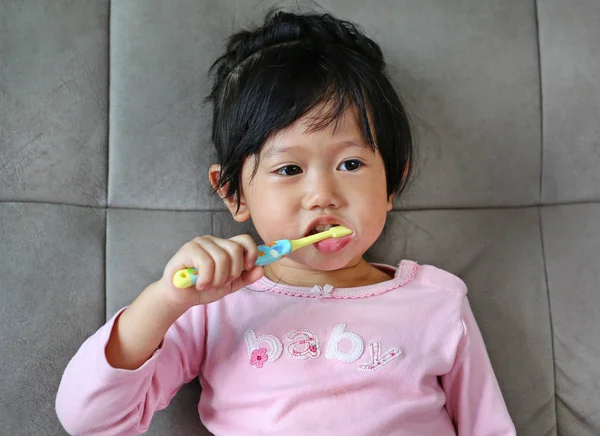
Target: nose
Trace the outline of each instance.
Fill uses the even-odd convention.
[[[303,199],[303,207],[308,210],[316,208],[320,208],[324,209],[329,208],[337,208],[341,206],[342,198],[341,187],[333,175],[329,174],[318,173],[310,177],[305,177],[305,185],[304,189],[305,193]]]

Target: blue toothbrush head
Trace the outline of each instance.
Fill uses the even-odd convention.
[[[292,251],[292,243],[288,240],[277,240],[275,242],[258,246],[259,252],[259,256],[255,264],[260,266],[264,266],[271,263],[276,261],[284,257]]]

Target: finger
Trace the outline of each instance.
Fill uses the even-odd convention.
[[[165,267],[163,274],[166,276],[171,277],[175,275],[180,269],[195,268],[210,258],[206,252],[193,241],[189,241],[181,247],[179,251],[171,258]]]
[[[245,234],[243,235],[238,235],[229,239],[234,241],[244,247],[244,269],[249,270],[253,268],[258,257],[259,251],[257,245],[250,235]]]
[[[225,297],[230,294],[239,290],[250,284],[254,283],[264,275],[264,271],[262,267],[258,266],[249,271],[243,271],[242,275],[229,284],[218,288],[208,288],[203,291],[198,293],[198,304],[208,304]]]
[[[231,258],[228,252],[216,243],[215,240],[206,238],[202,242],[201,248],[205,250],[213,260],[214,268],[212,276],[212,280],[208,286],[210,287],[217,288],[223,285],[227,281],[231,267]]]
[[[216,243],[228,253],[230,258],[230,269],[228,274],[227,283],[239,277],[242,272],[244,268],[244,264],[245,250],[244,246],[234,241],[227,239],[215,241]]]
[[[179,270],[179,269],[192,267],[197,270],[197,279],[195,285],[196,289],[201,290],[212,283],[215,269],[215,263],[211,255],[201,246],[195,241],[191,241],[183,247],[181,251],[183,256],[182,256],[180,265],[177,265],[176,269]]]

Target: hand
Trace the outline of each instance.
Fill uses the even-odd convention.
[[[184,245],[171,259],[167,264],[160,280],[161,290],[167,298],[169,303],[181,307],[187,308],[201,304],[207,304],[218,300],[261,278],[264,273],[262,267],[254,265],[258,255],[257,245],[249,235],[240,235],[227,239],[223,239],[208,235],[195,238]],[[173,277],[178,270],[186,268],[195,268],[199,271],[196,285],[185,289],[178,289],[173,284]]]

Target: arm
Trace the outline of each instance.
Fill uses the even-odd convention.
[[[84,343],[68,365],[61,381],[56,400],[56,410],[61,423],[70,434],[102,435],[128,435],[139,434],[147,430],[154,412],[166,407],[181,385],[197,376],[203,354],[202,349],[204,337],[203,307],[197,307],[186,312],[181,308],[157,303],[162,300],[154,298],[157,283],[151,285],[126,309],[120,312]]]
[[[209,236],[199,237],[185,244],[169,261],[160,280],[146,288],[128,308],[114,316],[110,321],[84,343],[65,370],[56,399],[56,411],[61,422],[69,433],[91,435],[133,435],[145,432],[155,411],[166,407],[181,385],[197,376],[202,359],[205,334],[205,306],[259,279],[263,274],[262,268],[253,266],[259,253],[256,245],[249,235],[239,235],[227,240]],[[192,265],[200,272],[195,287],[179,289],[172,284],[175,271]]]
[[[106,347],[106,358],[109,364],[116,368],[134,370],[140,367],[158,348],[170,326],[186,311],[188,307],[184,307],[166,303],[157,294],[160,283],[152,283],[116,320]],[[153,322],[148,322],[149,318]]]
[[[516,431],[508,412],[499,387],[479,329],[466,297],[463,303],[463,313],[464,333],[458,345],[454,364],[450,372],[442,377],[442,385],[447,397],[446,408],[454,424],[459,436],[501,436],[516,435]]]

